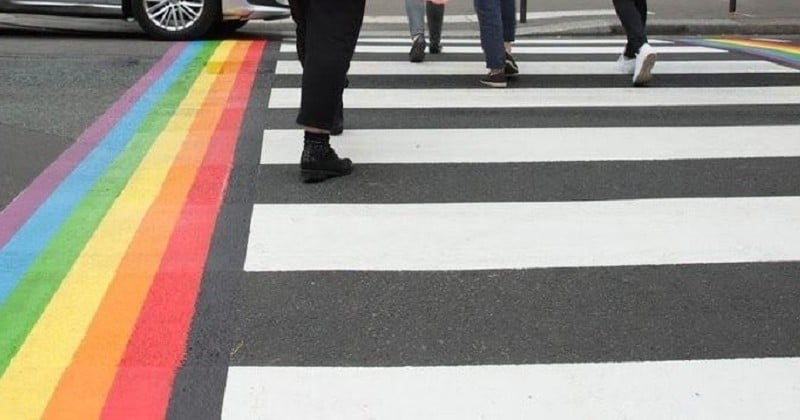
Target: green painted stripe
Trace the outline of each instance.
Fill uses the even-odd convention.
[[[105,215],[120,193],[158,136],[162,132],[203,69],[219,43],[215,42],[206,42],[186,68],[135,132],[128,147],[91,190],[86,197],[70,216],[43,252],[39,256],[0,310],[0,362],[0,377],[5,372],[12,358],[17,352],[55,292]]]

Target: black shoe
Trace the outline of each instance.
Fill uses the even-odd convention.
[[[302,154],[301,161],[301,175],[304,183],[310,183],[320,182],[330,178],[348,175],[352,172],[352,161],[347,158],[339,158],[334,149],[329,146],[325,147],[313,146],[306,146]]]
[[[519,73],[519,69],[517,64],[514,58],[510,53],[506,52],[505,55],[505,73],[507,77],[516,77]]]
[[[432,42],[430,46],[429,47],[429,52],[432,54],[439,54],[442,52],[442,48],[440,43],[437,42],[435,43]]]
[[[411,62],[418,63],[423,61],[425,56],[426,43],[423,36],[417,36],[413,41],[411,49],[409,53],[409,57]]]
[[[504,72],[492,74],[491,72],[481,79],[480,82],[485,85],[496,88],[503,88],[507,87],[507,77]]]

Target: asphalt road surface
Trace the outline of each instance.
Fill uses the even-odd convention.
[[[514,48],[522,74],[505,91],[482,88],[477,81],[484,69],[477,39],[452,39],[422,64],[409,65],[405,39],[361,39],[352,67],[345,99],[345,133],[333,142],[339,153],[357,162],[353,175],[316,185],[300,184],[297,166],[301,133],[294,124],[301,78],[291,43],[247,37],[227,42],[160,43],[137,39],[105,39],[13,34],[0,40],[0,162],[2,166],[0,237],[0,418],[36,418],[47,415],[201,418],[682,418],[791,418],[800,414],[800,146],[800,77],[797,44],[775,40],[653,39],[660,56],[651,86],[635,89],[614,67],[622,39],[523,40]]]

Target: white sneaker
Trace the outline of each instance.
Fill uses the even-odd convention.
[[[636,59],[632,58],[625,57],[624,53],[621,54],[616,63],[618,71],[622,74],[628,74],[632,75],[635,71]]]
[[[649,82],[652,77],[652,70],[655,64],[657,55],[654,49],[649,44],[645,43],[640,49],[635,60],[635,70],[633,74],[633,86],[641,86]]]

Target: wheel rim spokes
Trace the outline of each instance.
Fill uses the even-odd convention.
[[[145,0],[146,13],[151,22],[157,26],[168,31],[177,31],[185,29],[195,24],[202,14],[204,4],[203,0]]]

